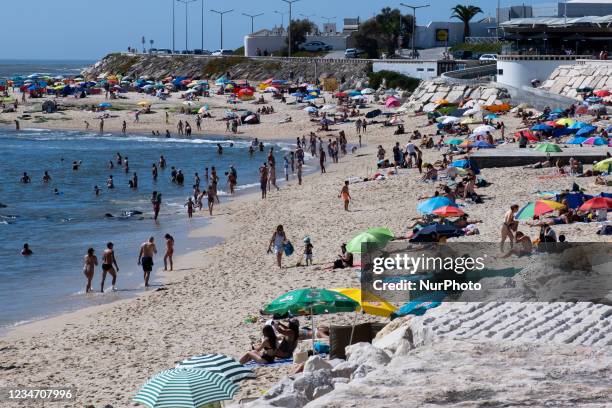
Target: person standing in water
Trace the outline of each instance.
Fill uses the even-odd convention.
[[[154,181],[157,181],[158,175],[158,169],[156,164],[154,162],[152,165],[152,177]]]
[[[44,174],[42,178],[43,183],[47,183],[51,181],[51,177],[48,173],[48,171],[44,171]]]
[[[21,255],[25,256],[29,256],[33,254],[32,250],[30,248],[28,243],[24,243],[22,251],[21,250]]]
[[[209,212],[209,215],[212,216],[213,214],[213,210],[216,194],[217,196],[216,187],[216,182],[213,181],[213,182],[208,185],[207,192],[207,200]]]
[[[189,197],[187,202],[183,205],[187,207],[188,217],[189,218],[191,219],[193,216],[194,203],[192,197]]]
[[[155,191],[154,191],[152,195],[151,202],[153,206],[154,214],[154,220],[157,221],[161,206],[162,198],[161,199],[162,194]]]
[[[145,287],[148,288],[150,275],[154,264],[153,258],[157,251],[154,241],[154,237],[151,236],[148,240],[141,245],[139,254],[138,259],[138,265],[142,265],[144,276]]]
[[[83,272],[87,279],[87,283],[85,293],[89,293],[92,292],[92,285],[91,285],[95,270],[95,266],[97,266],[98,262],[97,258],[94,254],[94,248],[89,248],[86,255],[84,257],[84,263]]]
[[[164,271],[168,271],[167,267],[169,262],[171,272],[173,269],[173,262],[174,242],[174,238],[169,234],[165,234],[166,244],[166,251],[164,257]]]
[[[99,126],[99,132],[102,133],[103,133],[104,129],[104,119],[100,119]]]
[[[263,163],[259,170],[260,176],[260,183],[262,195],[262,199],[265,199],[267,194],[268,174],[266,163]]]
[[[114,249],[113,251],[114,244],[111,242],[107,242],[107,247],[102,256],[102,270],[101,291],[103,294],[104,290],[105,279],[107,273],[111,275],[112,279],[111,285],[114,292],[116,289],[116,280],[119,269],[115,256]]]
[[[349,192],[349,181],[347,180],[342,188],[341,192],[339,196],[340,197],[341,197],[344,203],[344,209],[345,211],[349,211],[349,204],[351,199],[352,199]]]
[[[159,161],[159,168],[163,170],[164,169],[165,169],[167,164],[166,161],[165,157],[162,155],[161,154]]]

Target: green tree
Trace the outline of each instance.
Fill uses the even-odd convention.
[[[301,19],[297,20],[292,20],[290,25],[291,35],[291,51],[294,52],[298,51],[298,46],[306,41],[306,35],[314,30],[316,26],[314,23],[307,19]],[[286,42],[288,43],[289,39],[287,38]]]
[[[387,7],[382,9],[380,13],[360,24],[359,29],[353,36],[357,47],[364,50],[370,58],[379,58],[381,50],[389,55],[393,55],[397,46],[398,48],[400,35],[402,38],[402,46],[406,44],[409,37],[412,33],[413,20],[411,15],[402,15],[400,10]]]
[[[464,42],[465,38],[470,36],[470,28],[469,24],[473,17],[474,17],[478,14],[483,12],[481,8],[476,6],[468,5],[457,5],[451,9],[452,13],[451,18],[456,18],[462,21],[464,25]]]

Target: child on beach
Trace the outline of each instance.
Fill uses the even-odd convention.
[[[311,267],[313,263],[313,246],[309,237],[305,237],[304,240],[304,244],[305,244],[304,248],[304,252],[305,264],[307,267],[310,263]]]
[[[349,211],[349,204],[351,199],[352,199],[349,192],[349,181],[347,180],[344,185],[339,196],[344,202],[344,209],[345,211]]]

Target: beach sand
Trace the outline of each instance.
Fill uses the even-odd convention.
[[[371,125],[362,140],[368,145],[342,158],[339,164],[328,164],[328,174],[315,173],[306,177],[301,187],[294,176],[280,191],[271,191],[265,201],[255,192],[218,206],[212,225],[194,233],[225,237],[223,244],[186,255],[175,261],[178,278],[170,280],[163,290],[153,290],[137,298],[77,312],[17,328],[0,340],[0,387],[45,387],[74,386],[77,390],[76,406],[109,404],[115,407],[132,406],[131,398],[149,377],[191,356],[211,352],[223,353],[238,358],[260,337],[261,323],[245,323],[245,318],[256,314],[268,302],[289,290],[307,287],[356,287],[360,284],[356,270],[329,270],[325,268],[337,257],[341,245],[362,230],[375,226],[389,227],[398,236],[406,236],[411,219],[418,216],[416,209],[419,196],[432,195],[437,184],[421,182],[417,169],[404,170],[383,180],[351,184],[351,212],[345,212],[338,197],[345,178],[371,176],[375,171],[377,145],[382,144],[389,154],[394,143],[406,144],[409,135],[393,136],[394,127]],[[477,191],[485,196],[484,204],[470,204],[465,208],[471,218],[484,221],[478,225],[481,234],[460,239],[467,241],[497,242],[504,213],[512,203],[523,204],[534,199],[533,192],[568,189],[573,181],[570,177],[541,179],[537,176],[552,174],[552,169],[497,168],[484,170],[483,176],[493,184]],[[294,139],[313,130],[306,113],[275,102],[274,107],[279,113],[262,116],[262,124],[241,127],[239,136],[272,139]],[[276,268],[274,256],[265,254],[269,240],[277,224],[282,224],[299,255],[305,235],[311,237],[314,247],[314,267],[296,267],[297,257],[283,258],[284,268]],[[129,132],[165,131],[164,115],[157,104],[153,104],[154,115],[141,115],[140,124],[131,124],[126,110],[116,113],[120,117],[107,120],[105,130],[119,131],[123,119],[127,119]],[[235,399],[258,397],[288,371],[289,367],[257,369],[258,380],[243,382]],[[73,119],[31,123],[22,120],[22,127],[53,128],[84,130],[83,120],[89,120],[94,131],[98,128],[94,113],[70,111],[62,115]],[[557,234],[564,233],[570,241],[610,241],[595,234],[597,224],[556,226]],[[422,133],[433,133],[433,127],[426,127],[426,117],[406,117],[407,134],[418,126]],[[204,134],[225,134],[225,123],[209,119],[203,122]],[[353,314],[317,317],[317,324],[352,322]],[[593,184],[593,178],[576,179],[589,193],[596,194],[607,189]],[[224,107],[224,98],[215,97],[208,101],[218,118]],[[350,144],[357,141],[354,125],[348,124],[332,128],[346,131]],[[508,133],[519,127],[518,118],[503,117]],[[424,162],[433,162],[439,158],[439,151],[425,150]],[[292,116],[292,123],[278,125],[287,114]],[[537,228],[521,227],[533,236],[537,234]],[[132,105],[143,97],[129,94]],[[172,123],[187,116],[173,113]],[[101,102],[99,98],[84,100],[88,104]],[[0,118],[11,122],[12,115],[3,114]],[[243,103],[244,107],[257,109],[255,105]],[[170,124],[170,131],[175,133],[175,124]],[[318,133],[326,140],[326,133]]]

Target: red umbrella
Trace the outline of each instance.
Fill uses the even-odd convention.
[[[452,206],[442,206],[433,211],[432,213],[439,216],[446,217],[459,217],[465,215],[465,213],[460,209],[456,207]]]
[[[589,200],[580,206],[579,211],[587,211],[601,209],[612,209],[612,199],[605,197],[596,197]]]
[[[606,97],[611,95],[610,91],[606,90],[597,90],[592,93],[598,97]]]
[[[522,132],[525,137],[531,142],[537,142],[538,140],[530,130],[523,130]],[[519,139],[521,135],[521,131],[515,133],[515,137],[517,140]]]
[[[334,95],[339,98],[345,97],[349,96],[344,92],[338,92]]]

